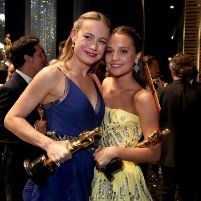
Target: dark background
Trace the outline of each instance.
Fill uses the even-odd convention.
[[[143,1],[139,0],[57,0],[57,46],[63,40],[67,38],[72,26],[74,18],[75,19],[81,14],[87,11],[94,10],[102,12],[110,18],[113,27],[126,24],[136,29],[142,37],[144,41],[144,55],[154,55],[158,58],[162,74],[163,73],[165,81],[170,82],[171,78],[168,68],[168,57],[171,57],[182,50],[183,28],[183,10],[184,0],[144,0],[144,7],[143,5]],[[25,0],[16,1],[12,0],[6,0],[5,8],[6,22],[5,21],[6,28],[5,33],[10,33],[12,41],[16,40],[24,34],[25,26]],[[174,5],[176,9],[170,9],[169,5]],[[174,35],[174,39],[170,39],[172,35]]]

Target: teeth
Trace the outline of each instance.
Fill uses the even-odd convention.
[[[119,67],[121,65],[117,64],[112,64],[113,67]]]

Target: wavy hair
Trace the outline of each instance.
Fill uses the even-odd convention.
[[[174,56],[169,63],[169,67],[173,76],[176,76],[182,79],[189,80],[195,80],[197,78],[198,72],[198,71],[194,63],[192,58],[188,55],[187,54],[179,53]]]

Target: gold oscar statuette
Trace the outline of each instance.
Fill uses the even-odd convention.
[[[31,162],[30,160],[25,160],[24,163],[24,167],[26,171],[29,176],[36,184],[40,186],[40,185],[44,184],[45,181],[47,177],[57,169],[60,165],[59,163],[55,163],[50,160],[47,156],[48,155],[43,155]],[[100,131],[99,127],[98,127],[91,131],[86,131],[80,134],[77,141],[73,142],[66,147],[73,153],[80,149],[85,148],[93,147],[94,146],[96,142],[100,137],[99,131]]]
[[[170,132],[170,130],[166,128],[160,132],[159,131],[155,131],[150,134],[147,139],[143,141],[138,143],[135,147],[140,148],[149,147],[157,144],[161,142],[162,137],[169,134]],[[108,164],[103,168],[100,169],[105,175],[108,180],[111,181],[114,179],[114,174],[122,170],[123,168],[123,161],[121,159],[115,158]]]

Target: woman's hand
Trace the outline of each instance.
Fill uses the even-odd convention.
[[[53,141],[47,146],[46,151],[49,158],[52,162],[59,163],[63,163],[68,160],[72,158],[72,155],[69,149],[67,148],[70,143],[68,140],[64,140],[66,141]]]
[[[96,164],[99,168],[103,168],[105,166],[113,159],[117,157],[117,151],[118,147],[112,146],[114,147],[108,147],[100,148],[96,149],[96,150],[93,155],[96,162]]]

